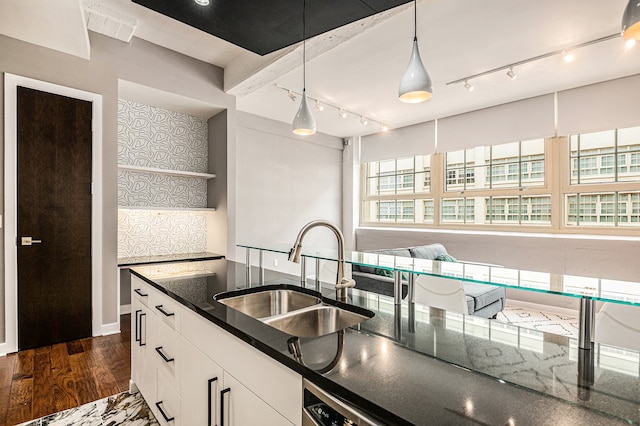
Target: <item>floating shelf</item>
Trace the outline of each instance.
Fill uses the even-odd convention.
[[[201,208],[179,207],[167,207],[145,206],[118,206],[118,209],[137,210],[152,210],[183,211],[212,211],[210,212],[216,211],[216,208]]]
[[[207,179],[212,179],[217,176],[214,174],[203,173],[184,171],[180,171],[167,169],[146,167],[140,166],[119,165],[117,169],[131,171],[151,173],[165,174],[170,175],[177,176],[198,178]]]

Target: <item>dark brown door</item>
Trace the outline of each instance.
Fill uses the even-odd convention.
[[[17,89],[17,154],[18,316],[18,346],[20,350],[91,336],[92,327],[91,300],[91,182],[92,106],[90,102],[21,87]]]

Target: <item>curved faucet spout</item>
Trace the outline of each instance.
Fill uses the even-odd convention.
[[[347,298],[347,288],[355,286],[355,280],[345,278],[345,250],[344,237],[339,228],[330,222],[323,220],[315,220],[305,225],[299,232],[295,242],[289,253],[289,260],[299,264],[302,248],[302,241],[309,230],[316,227],[320,226],[328,228],[332,230],[338,241],[338,263],[336,283],[336,299],[344,302]]]

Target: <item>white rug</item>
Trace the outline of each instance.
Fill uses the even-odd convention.
[[[553,313],[545,312],[519,307],[515,307],[507,305],[503,311],[498,314],[496,320],[502,322],[525,328],[566,336],[577,338],[579,333],[578,328],[578,318],[572,316]]]

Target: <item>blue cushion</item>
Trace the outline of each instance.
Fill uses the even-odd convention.
[[[452,256],[448,254],[439,254],[434,260],[440,261],[453,262],[458,262],[457,259]]]
[[[409,248],[410,256],[421,259],[433,260],[440,255],[446,255],[447,253],[445,247],[441,244],[433,244],[429,245],[425,245],[413,247]]]

